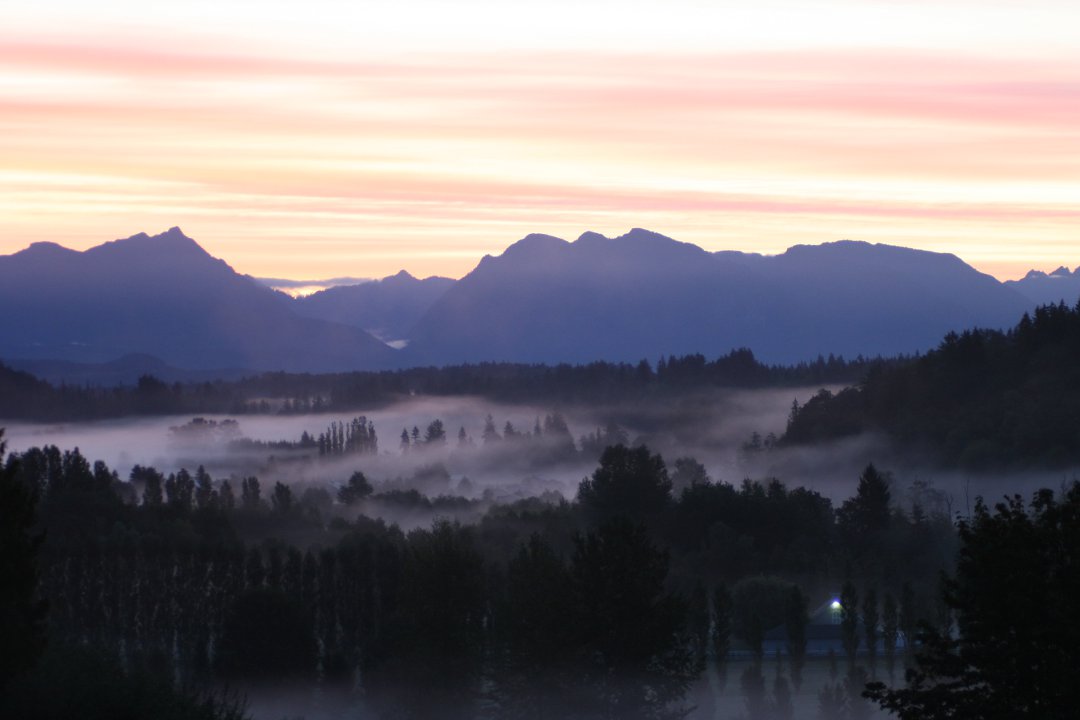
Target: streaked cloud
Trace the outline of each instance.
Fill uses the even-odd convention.
[[[602,3],[574,13],[556,3],[552,16],[592,24],[610,12],[623,27],[600,29],[593,47],[575,30],[543,20],[518,48],[508,49],[496,31],[517,26],[518,18],[488,3],[456,7],[491,13],[490,23],[440,37],[432,24],[440,17],[455,28],[465,22],[432,4],[408,5],[431,13],[414,30],[395,24],[396,10],[372,21],[401,42],[359,43],[374,30],[328,25],[345,5],[319,3],[287,33],[291,3],[225,3],[205,27],[195,23],[189,7],[157,15],[143,8],[121,19],[122,2],[91,18],[74,4],[48,3],[0,28],[0,252],[11,252],[42,238],[82,247],[141,230],[156,231],[177,224],[243,272],[274,277],[379,276],[405,268],[416,274],[462,275],[481,257],[534,230],[572,237],[589,228],[611,234],[641,225],[713,249],[777,252],[792,244],[854,238],[948,251],[1000,276],[1014,276],[1033,266],[1075,265],[1080,218],[1080,52],[1062,41],[1062,24],[1077,14],[1069,5],[1053,5],[1054,22],[1041,26],[1004,3],[832,3],[810,21],[805,4],[769,3],[761,12],[734,12],[711,48],[700,30],[664,19],[646,44],[650,4],[625,7]],[[916,33],[916,9],[927,19],[983,18],[964,38],[953,24]],[[712,4],[675,3],[688,20],[713,18]],[[848,34],[876,18],[898,23],[854,38]],[[759,43],[734,36],[732,28],[758,28]],[[72,30],[77,19],[102,27],[99,34]],[[47,25],[49,10],[72,21]],[[802,19],[804,39],[788,25]],[[412,42],[431,31],[429,44]]]

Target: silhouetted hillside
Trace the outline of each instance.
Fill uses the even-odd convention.
[[[130,381],[135,374],[47,365],[40,361],[89,364],[113,363],[126,356],[147,354],[180,371],[236,370],[326,372],[487,362],[548,363],[634,362],[665,356],[719,356],[746,347],[767,364],[790,364],[830,355],[857,357],[894,356],[929,350],[945,332],[973,327],[1007,328],[1034,304],[1018,291],[1032,292],[1037,281],[1065,288],[1076,276],[1031,277],[1014,286],[1002,284],[951,255],[849,241],[794,247],[777,256],[708,251],[639,228],[613,240],[590,231],[572,243],[546,235],[529,235],[497,257],[487,256],[460,282],[438,277],[419,280],[403,272],[379,281],[334,288],[295,300],[234,271],[175,228],[154,238],[141,234],[78,252],[45,242],[0,259],[0,357],[58,379],[98,382]],[[408,347],[397,352],[364,330]],[[150,369],[155,376],[179,380],[197,379]]]
[[[767,363],[791,363],[835,352],[848,357],[899,354],[929,349],[948,330],[977,326],[1004,327],[1013,324],[1030,305],[1022,296],[950,255],[849,241],[796,247],[776,257],[732,252],[715,253],[637,228],[615,240],[588,232],[572,243],[547,235],[529,235],[497,257],[486,256],[474,271],[456,283],[415,326],[406,356],[411,364],[489,361],[548,362],[626,361],[663,354],[722,354],[746,346]]]
[[[403,270],[394,276],[360,284],[334,287],[294,300],[294,310],[301,315],[358,327],[386,341],[407,340],[409,330],[454,283],[452,279],[432,276],[421,281]]]
[[[1049,273],[1033,270],[1020,280],[1016,281],[1007,281],[1003,284],[1012,288],[1026,297],[1035,305],[1055,304],[1063,302],[1069,305],[1076,303],[1080,297],[1080,267],[1071,273],[1067,267],[1063,266]]]
[[[824,391],[793,414],[783,441],[792,444],[810,443],[868,431],[884,432],[914,451],[927,452],[941,462],[978,469],[999,469],[1027,465],[1061,467],[1080,462],[1080,323],[1080,305],[1072,308],[1063,304],[1041,307],[1010,331],[976,330],[948,334],[938,348],[913,362],[872,369],[860,387],[845,390],[834,396]]]
[[[134,353],[151,354],[174,366],[199,369],[241,368],[265,370],[326,371],[391,366],[395,352],[360,329],[294,315],[288,298],[234,272],[225,262],[212,257],[175,227],[156,237],[141,234],[78,252],[49,243],[37,243],[22,252],[0,258],[0,358],[53,359],[77,362],[103,362]]]

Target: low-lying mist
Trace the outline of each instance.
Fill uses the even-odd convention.
[[[870,462],[893,473],[897,501],[914,485],[931,490],[940,511],[966,513],[979,495],[991,501],[1007,494],[1060,485],[1076,473],[1033,472],[1022,475],[988,475],[942,470],[923,458],[896,451],[883,436],[865,435],[810,447],[781,447],[774,440],[783,433],[793,402],[804,403],[818,387],[775,390],[713,390],[686,394],[662,401],[597,407],[552,407],[500,404],[473,397],[416,398],[365,412],[280,415],[206,416],[202,432],[176,432],[194,418],[179,416],[58,424],[7,423],[6,437],[11,452],[49,444],[65,449],[78,448],[90,461],[103,460],[125,480],[134,465],[152,466],[165,473],[202,466],[217,480],[257,476],[266,489],[278,481],[290,485],[298,496],[310,486],[335,491],[355,472],[362,471],[378,493],[415,490],[427,497],[458,496],[477,501],[473,506],[404,513],[399,508],[371,501],[361,511],[410,527],[427,525],[435,514],[469,520],[491,503],[530,497],[573,499],[579,482],[594,470],[602,446],[618,441],[646,445],[663,455],[670,469],[677,458],[693,457],[704,465],[711,479],[737,484],[744,479],[778,478],[790,486],[804,486],[839,502],[853,494],[861,470]],[[348,423],[362,414],[377,434],[377,453],[321,454],[317,445],[299,446],[305,433],[313,442],[334,423]],[[444,441],[425,442],[431,423],[441,421]],[[552,434],[551,417],[564,419],[566,433]],[[489,415],[496,435],[484,438]],[[407,446],[402,443],[402,430],[409,436]]]

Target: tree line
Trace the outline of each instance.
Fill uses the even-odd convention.
[[[147,374],[132,386],[102,387],[71,385],[54,386],[29,374],[0,364],[0,417],[48,421],[174,414],[215,414],[336,412],[388,404],[414,395],[439,396],[473,395],[500,402],[543,402],[549,404],[596,403],[660,397],[708,387],[761,388],[847,383],[856,381],[875,365],[903,361],[829,356],[790,366],[770,366],[759,362],[748,349],[740,349],[710,361],[701,355],[660,357],[654,365],[645,359],[636,364],[599,362],[580,365],[534,365],[497,363],[314,375],[275,372],[255,374],[243,380],[169,384]]]

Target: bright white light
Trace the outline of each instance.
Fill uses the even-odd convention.
[[[841,603],[837,600],[833,600],[831,604],[831,609],[835,611],[836,610],[840,610],[842,607]]]

